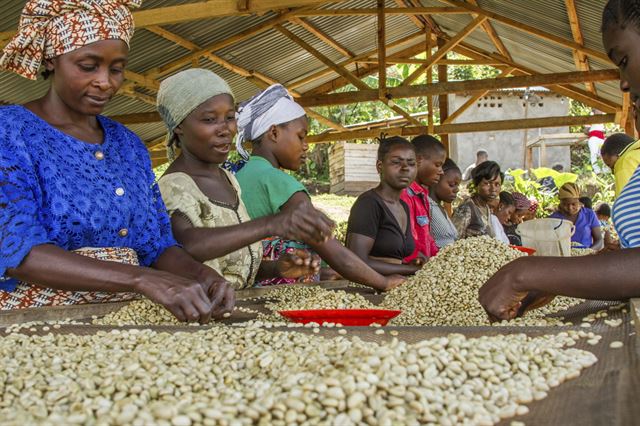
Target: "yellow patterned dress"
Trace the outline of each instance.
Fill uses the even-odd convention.
[[[177,172],[165,175],[158,182],[162,196],[170,215],[177,213],[189,220],[195,228],[209,228],[230,226],[248,222],[250,218],[241,199],[241,188],[233,175],[225,170],[223,170],[236,192],[238,202],[233,205],[210,199],[201,191],[193,179],[187,173]],[[208,260],[204,263],[225,277],[236,290],[252,286],[262,257],[262,244],[257,242],[222,257]]]

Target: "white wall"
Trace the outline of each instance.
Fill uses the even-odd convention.
[[[463,113],[455,122],[458,123],[521,119],[525,118],[525,108],[527,118],[536,118],[568,115],[569,109],[569,103],[568,99],[550,92],[534,92],[541,102],[526,107],[522,91],[507,92],[507,91],[491,93],[481,99]],[[485,149],[489,155],[489,159],[498,162],[503,170],[523,167],[525,130],[514,130],[512,131],[486,132],[466,133],[451,135],[450,140],[451,156],[463,170],[470,164],[475,163],[475,154],[478,149]],[[544,166],[550,167],[556,164],[562,164],[567,171],[570,166],[570,153],[568,147],[547,148],[547,162]],[[528,129],[526,139],[529,140],[540,134],[569,133],[569,127],[558,127],[556,128]],[[449,95],[450,109],[454,111],[466,102],[471,96],[461,95]],[[538,165],[538,150],[534,148],[534,168]]]

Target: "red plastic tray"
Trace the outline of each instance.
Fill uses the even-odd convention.
[[[339,323],[346,326],[366,326],[376,323],[382,325],[386,325],[388,321],[401,313],[401,310],[367,309],[337,309],[333,310],[298,310],[280,311],[279,313],[286,318],[294,322],[306,324],[307,323],[314,322],[321,324],[325,322],[330,323]]]
[[[532,248],[520,246],[510,245],[511,248],[518,250],[525,253],[530,256],[534,255],[536,251],[537,250]]]

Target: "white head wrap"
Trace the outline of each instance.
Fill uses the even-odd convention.
[[[238,152],[245,160],[249,159],[249,155],[242,145],[243,141],[254,141],[268,131],[271,126],[283,124],[289,122],[305,115],[305,110],[295,102],[286,89],[281,84],[274,84],[258,94],[245,103],[240,106],[237,117],[238,131],[238,136],[236,142]]]

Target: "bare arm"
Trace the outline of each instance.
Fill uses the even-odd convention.
[[[201,282],[193,278],[187,278],[168,272],[142,267],[98,260],[70,252],[53,245],[46,244],[34,247],[19,266],[7,271],[8,275],[26,282],[36,283],[43,286],[60,290],[75,291],[136,292],[144,295],[150,299],[163,305],[179,319],[206,322],[211,318],[213,306]],[[166,260],[159,259],[159,265],[161,270]]]
[[[420,269],[420,267],[413,265],[387,263],[370,257],[371,251],[375,242],[373,238],[363,235],[355,233],[351,233],[347,235],[347,242],[346,247],[354,253],[371,268],[382,275],[390,275],[394,274],[405,275],[411,275]]]
[[[276,215],[267,216],[237,225],[207,228],[201,227],[194,227],[187,217],[179,213],[174,213],[171,218],[172,230],[177,241],[196,259],[202,262],[224,256],[267,237],[275,235],[294,240],[300,240],[321,243],[327,240],[331,234],[334,224],[327,216],[312,207],[297,210],[292,208],[286,209]]]
[[[596,251],[601,251],[604,247],[604,241],[601,228],[599,227],[593,227],[592,230],[592,237],[593,243],[591,247],[590,248]]]
[[[509,319],[515,317],[523,299],[533,290],[542,294],[561,295],[586,299],[617,300],[640,296],[640,282],[637,277],[640,273],[640,248],[603,253],[598,255],[569,258],[541,257],[526,257],[515,260],[502,268],[480,289],[479,300],[491,317],[499,319]]]
[[[356,255],[338,242],[335,238],[332,238],[321,244],[303,241],[308,244],[337,272],[343,277],[349,280],[369,286],[379,290],[388,290],[391,286],[396,286],[402,281],[397,277],[392,276],[387,278],[372,269]],[[309,198],[305,193],[299,192],[291,197],[283,207],[286,208],[297,208],[301,205],[303,209],[313,208]]]

